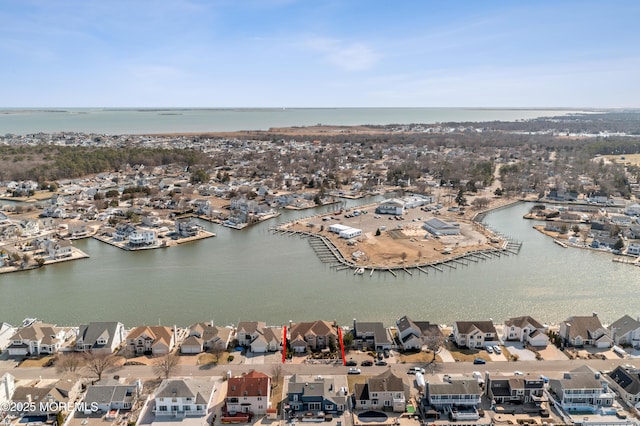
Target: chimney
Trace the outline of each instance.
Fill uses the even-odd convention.
[[[353,326],[354,334],[358,335],[357,334],[356,324],[356,320],[354,317],[353,322]]]
[[[598,315],[598,313],[596,312],[592,312],[592,316],[595,317],[599,316]]]

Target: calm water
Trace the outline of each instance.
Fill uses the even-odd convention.
[[[624,313],[637,315],[640,290],[640,268],[611,262],[611,255],[582,250],[562,248],[532,229],[532,222],[520,219],[530,206],[521,204],[489,214],[485,222],[525,243],[519,255],[490,260],[459,269],[394,277],[387,273],[359,276],[346,271],[336,272],[319,261],[305,239],[269,234],[268,228],[275,220],[240,232],[214,225],[205,225],[217,233],[217,237],[178,247],[132,253],[90,239],[75,243],[92,258],[35,270],[0,276],[0,320],[17,323],[27,316],[35,316],[59,324],[77,324],[91,320],[120,320],[129,326],[154,323],[188,325],[192,322],[213,319],[217,324],[224,325],[242,320],[264,320],[274,325],[289,321],[324,319],[348,323],[354,318],[361,320],[380,320],[390,325],[396,317],[407,314],[414,318],[449,324],[456,320],[489,319],[500,321],[511,316],[531,314],[545,322],[557,322],[572,314],[587,315],[596,310],[604,321],[613,321]],[[286,221],[309,213],[285,212],[277,221]]]
[[[167,109],[163,110],[137,109],[55,109],[48,110],[30,109],[13,110],[5,108],[0,110],[0,134],[24,134],[41,132],[50,133],[65,131],[112,134],[138,134],[147,133],[264,130],[274,127],[307,126],[319,124],[344,125],[373,124],[377,125],[394,124],[508,120],[526,119],[544,116],[558,116],[578,111],[561,110],[432,108],[339,108],[246,109]]]

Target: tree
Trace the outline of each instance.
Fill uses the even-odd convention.
[[[272,366],[271,373],[271,388],[273,389],[278,386],[279,381],[280,381],[283,376],[283,372],[282,365],[280,364],[275,364]]]
[[[622,238],[618,238],[618,239],[614,245],[613,248],[615,250],[621,250],[624,246],[624,240],[623,242]]]
[[[431,351],[433,354],[432,361],[431,359],[430,364],[434,363],[436,359],[436,354],[445,341],[445,336],[441,333],[440,332],[437,336],[431,337],[427,340],[427,349]]]
[[[172,374],[176,373],[179,368],[179,357],[176,352],[171,352],[164,355],[157,359],[153,367],[154,374],[164,378],[164,379],[168,379]]]
[[[465,195],[464,197],[464,192],[462,188],[460,188],[457,195],[455,199],[455,202],[460,206],[466,205],[467,201]]]
[[[113,369],[116,365],[117,358],[112,353],[104,353],[86,352],[84,355],[84,369],[90,374],[97,377],[98,382],[102,379],[103,374]]]
[[[503,194],[503,190],[501,188],[497,188],[494,192],[494,195],[498,196],[502,196]]]
[[[210,176],[206,171],[202,169],[197,169],[191,176],[190,181],[192,184],[208,182],[210,180]]]
[[[378,228],[376,231],[375,236],[380,236],[381,234],[381,230]]]
[[[345,348],[350,348],[353,343],[354,337],[352,333],[348,332],[343,334],[343,344]]]
[[[84,358],[79,354],[75,352],[60,354],[55,358],[55,362],[56,370],[61,373],[74,373],[79,371],[84,365]]]

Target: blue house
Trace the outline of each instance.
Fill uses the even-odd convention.
[[[342,376],[336,376],[328,377],[304,375],[295,374],[288,380],[287,405],[286,409],[289,418],[298,417],[303,417],[307,419],[311,417],[318,417],[321,413],[342,414],[345,410],[347,402],[348,386],[346,377]]]

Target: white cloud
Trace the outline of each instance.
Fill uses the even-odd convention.
[[[325,38],[312,38],[303,43],[305,47],[322,54],[327,61],[342,69],[349,71],[357,71],[371,69],[380,60],[381,55],[368,46],[363,43],[359,42],[346,43],[340,40]]]

